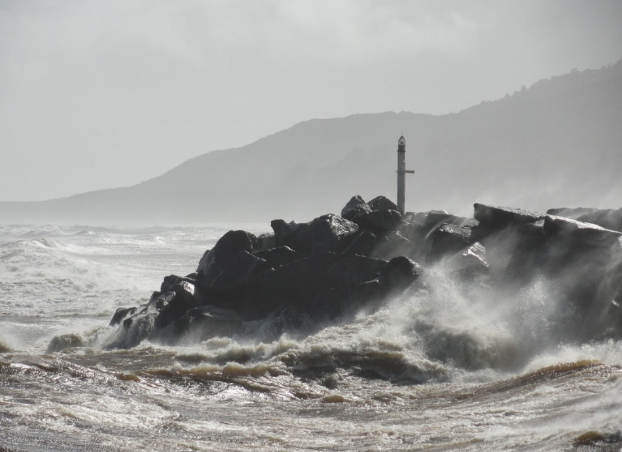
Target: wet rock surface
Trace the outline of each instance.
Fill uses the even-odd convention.
[[[476,203],[474,206],[474,218],[479,221],[480,225],[493,228],[503,228],[514,225],[532,223],[544,218],[543,214],[521,209],[506,207],[499,207]]]
[[[555,282],[576,321],[575,325],[587,337],[622,337],[622,233],[579,218],[592,218],[603,224],[614,224],[618,210],[604,211],[596,209],[556,209],[543,214],[520,209],[474,204],[474,218],[465,218],[441,211],[399,213],[391,201],[381,196],[366,203],[361,196],[353,196],[338,215],[326,214],[306,223],[287,222],[281,219],[270,222],[273,232],[257,236],[241,230],[227,232],[202,257],[196,273],[185,276],[168,275],[145,306],[117,309],[109,326],[125,329],[128,333],[112,347],[133,347],[146,338],[166,340],[190,335],[203,339],[244,331],[244,323],[274,315],[280,318],[327,320],[354,313],[361,308],[376,309],[397,293],[420,290],[425,267],[442,269],[449,277],[464,282],[505,287],[509,290],[519,291],[543,277]]]
[[[548,215],[563,217],[575,220],[582,222],[594,224],[602,227],[606,229],[622,232],[622,208],[617,210],[611,209],[581,208],[557,208],[546,211]]]

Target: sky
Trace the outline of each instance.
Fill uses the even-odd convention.
[[[188,159],[210,151],[242,146],[306,120],[391,111],[407,111],[437,115],[457,112],[486,100],[495,100],[538,81],[578,69],[599,68],[622,59],[622,0],[486,0],[454,1],[432,0],[105,0],[0,0],[0,201],[22,201],[50,199],[93,190],[132,185],[157,176]]]

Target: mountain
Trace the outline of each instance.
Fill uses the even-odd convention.
[[[300,220],[328,212],[338,212],[352,195],[358,194],[367,199],[381,194],[394,199],[396,188],[396,152],[399,135],[405,135],[407,142],[407,168],[416,170],[416,175],[407,176],[407,210],[445,209],[456,214],[471,215],[474,201],[543,211],[549,208],[586,206],[608,208],[622,206],[622,61],[599,70],[576,71],[536,83],[502,99],[481,104],[457,113],[437,116],[404,112],[354,115],[343,118],[309,120],[240,148],[211,152],[189,160],[160,176],[131,187],[102,190],[49,201],[0,203],[0,218],[5,222],[169,223],[262,221],[279,218]]]

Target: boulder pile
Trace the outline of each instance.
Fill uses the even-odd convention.
[[[407,289],[416,290],[424,268],[442,265],[452,277],[467,283],[476,282],[518,289],[541,277],[555,281],[577,320],[577,324],[586,339],[608,335],[622,338],[622,211],[599,211],[595,209],[555,209],[544,214],[518,209],[474,204],[474,218],[461,218],[442,211],[401,214],[393,202],[382,195],[368,202],[355,195],[341,211],[341,215],[327,214],[306,223],[286,222],[280,219],[271,221],[272,232],[258,236],[242,230],[229,231],[201,258],[196,272],[185,276],[168,275],[145,306],[118,309],[110,323],[125,331],[113,347],[133,347],[145,338],[156,338],[166,331],[169,338],[192,334],[203,339],[240,330],[245,322],[285,313],[294,319],[304,317],[316,322],[353,314],[363,308],[374,309],[390,297]]]

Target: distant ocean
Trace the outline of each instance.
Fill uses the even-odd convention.
[[[565,314],[563,300],[552,300],[545,281],[537,282],[512,299],[481,287],[464,289],[445,277],[441,269],[427,271],[422,289],[397,296],[377,311],[360,313],[352,320],[306,327],[297,333],[281,333],[276,318],[246,323],[244,333],[171,345],[145,342],[133,349],[117,350],[106,348],[124,329],[107,325],[116,309],[144,304],[166,275],[193,273],[203,253],[228,229],[245,229],[255,233],[268,232],[270,225],[230,225],[175,227],[128,227],[0,225],[0,451],[339,451],[622,450],[622,342],[609,339],[598,342],[557,341],[549,333],[562,323]],[[57,352],[47,348],[55,337],[73,346]]]

